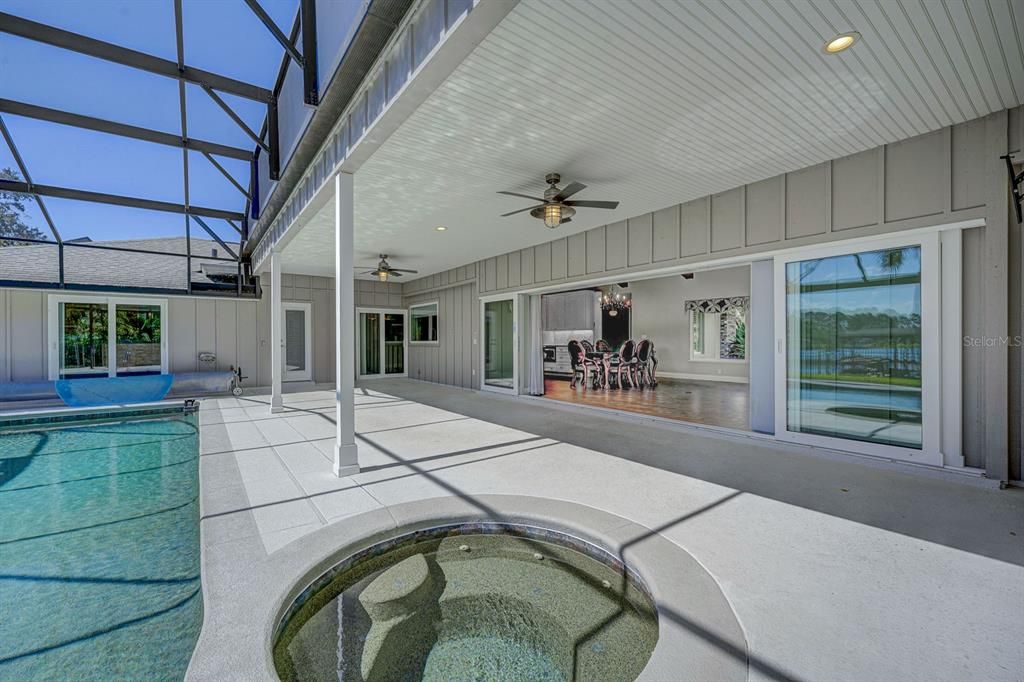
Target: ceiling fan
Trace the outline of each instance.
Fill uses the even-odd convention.
[[[380,282],[386,282],[391,277],[401,277],[404,273],[415,274],[419,271],[408,269],[393,268],[387,261],[388,254],[380,254],[380,260],[375,269],[360,274],[376,276]],[[369,266],[356,266],[359,267],[371,267]]]
[[[543,199],[515,192],[501,191],[497,193],[513,196],[520,197],[542,202],[540,205],[524,208],[504,214],[500,217],[505,217],[526,211],[530,211],[531,216],[543,220],[546,226],[553,229],[564,223],[570,222],[575,214],[577,208],[616,209],[620,203],[615,201],[567,200],[587,186],[578,182],[572,182],[563,189],[558,188],[558,184],[561,180],[559,173],[549,173],[544,177],[549,186],[544,192]]]

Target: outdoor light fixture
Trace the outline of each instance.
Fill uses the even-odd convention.
[[[389,272],[386,270],[380,270],[377,274],[378,278],[380,282],[388,282]]]
[[[839,53],[851,47],[860,38],[860,34],[855,31],[845,33],[841,34],[828,41],[822,48],[824,53],[829,54],[834,54]]]
[[[439,232],[443,232],[447,230],[447,227],[445,226],[438,226],[434,229]]]

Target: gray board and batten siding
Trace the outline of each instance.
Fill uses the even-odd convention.
[[[439,299],[444,332],[435,347],[410,352],[409,376],[468,388],[478,386],[479,296],[580,283],[607,276],[628,279],[657,268],[695,266],[722,258],[756,256],[778,250],[977,219],[984,219],[986,226],[963,231],[963,336],[1007,339],[1013,327],[1019,335],[1022,303],[1020,237],[1009,199],[1003,153],[1020,151],[1024,133],[1024,112],[1016,108],[673,206],[414,280],[403,285],[405,304]],[[986,469],[992,479],[1021,479],[1021,349],[1011,343],[963,350],[963,451],[967,465]]]
[[[268,282],[263,285],[263,297],[258,300],[249,299],[175,296],[167,297],[168,366],[171,373],[213,370],[222,371],[239,365],[247,377],[244,386],[268,386],[271,382],[270,355],[270,291]],[[0,383],[46,381],[48,371],[48,295],[66,292],[32,289],[0,288]],[[284,273],[282,277],[282,302],[307,302],[311,304],[312,368],[315,383],[335,382],[334,347],[335,286],[333,278]],[[356,280],[356,306],[402,308],[401,284]],[[198,354],[205,352],[216,353],[216,363],[199,363]],[[89,294],[76,291],[75,296]]]

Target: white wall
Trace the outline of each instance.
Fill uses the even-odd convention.
[[[750,281],[749,266],[697,272],[689,281],[678,275],[654,279],[630,281],[629,290],[632,294],[632,333],[635,340],[646,336],[654,342],[657,353],[659,375],[668,376],[675,374],[700,376],[712,379],[730,378],[746,380],[748,373],[747,363],[736,361],[690,361],[689,356],[689,316],[684,309],[684,301],[691,300],[750,295]],[[748,337],[752,334],[748,321]]]

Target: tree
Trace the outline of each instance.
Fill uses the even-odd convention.
[[[26,243],[5,239],[1,237],[14,237],[30,239],[45,239],[45,235],[38,229],[28,224],[25,220],[25,200],[24,195],[0,190],[0,247],[22,245]],[[18,172],[10,168],[3,168],[0,172],[0,179],[21,182],[22,178]]]

